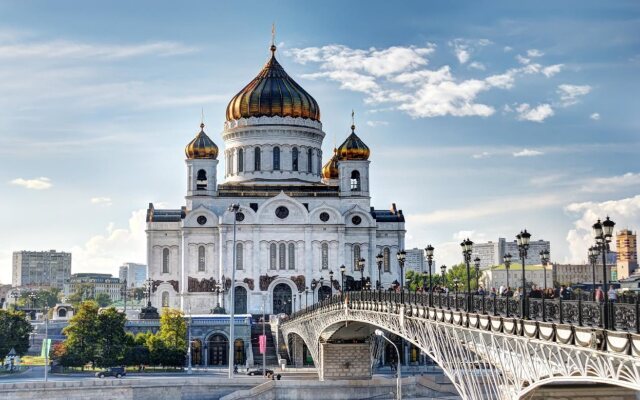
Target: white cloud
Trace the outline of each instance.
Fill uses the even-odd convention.
[[[36,190],[43,190],[51,188],[53,185],[50,179],[46,177],[38,177],[40,178],[29,179],[17,178],[9,182],[12,183],[11,184],[24,187],[24,188]]]
[[[503,89],[509,89],[513,87],[515,80],[515,76],[516,70],[510,70],[505,73],[496,75],[489,76],[484,80],[491,86]]]
[[[505,46],[503,49],[504,52],[510,52],[514,49],[510,46]]]
[[[106,45],[59,40],[37,43],[20,43],[0,45],[0,59],[32,58],[39,59],[51,59],[56,58],[63,59],[94,58],[105,59],[117,59],[147,55],[168,56],[179,55],[193,52],[197,50],[196,48],[187,46],[176,42],[154,42],[142,44],[124,45]]]
[[[103,205],[107,206],[111,206],[112,204],[112,199],[109,197],[94,197],[90,199],[91,204]]]
[[[542,69],[542,73],[547,77],[551,77],[558,73],[564,68],[564,64],[556,64],[549,66],[545,67]]]
[[[590,115],[590,119],[595,120],[600,120],[601,117],[599,113],[595,112],[597,113],[593,113]]]
[[[107,271],[116,272],[117,267],[124,262],[135,262],[146,263],[146,236],[145,232],[146,224],[146,210],[142,209],[133,212],[128,222],[128,228],[115,228],[113,223],[109,224],[105,233],[91,237],[84,245],[72,247],[74,271],[88,272]]]
[[[557,94],[558,93],[562,102],[563,106],[569,106],[578,103],[579,98],[591,92],[591,86],[587,85],[578,85],[562,84],[558,86]]]
[[[527,52],[527,56],[530,57],[540,57],[544,55],[544,53],[537,49],[529,49]]]
[[[528,58],[524,57],[520,55],[516,55],[516,59],[519,63],[524,65],[529,64],[531,60]]]
[[[486,68],[485,65],[479,62],[475,61],[469,64],[469,68],[483,71],[487,69]]]
[[[541,104],[533,108],[527,103],[522,103],[515,108],[518,113],[518,120],[525,120],[535,122],[543,122],[545,119],[554,115],[554,112],[552,108],[549,104]]]
[[[484,151],[483,152],[474,154],[473,153],[472,158],[477,159],[481,159],[490,157],[492,155],[488,152]]]
[[[620,228],[640,226],[640,195],[637,196],[618,200],[612,200],[601,202],[594,202],[572,203],[565,207],[565,211],[569,214],[576,217],[573,223],[573,229],[569,230],[566,237],[569,246],[570,256],[566,261],[576,263],[585,261],[587,253],[587,249],[593,244],[592,230],[591,226],[595,223],[597,219],[602,219],[608,216],[616,222],[616,226]]]
[[[607,177],[596,178],[587,182],[582,188],[582,191],[589,192],[609,192],[617,190],[624,187],[640,187],[640,173],[635,173],[629,172],[622,175]]]
[[[544,154],[544,152],[536,150],[526,149],[516,152],[513,153],[513,157],[532,157],[539,156]]]
[[[471,55],[477,48],[486,46],[492,43],[487,39],[477,39],[479,40],[462,39],[458,38],[448,43],[454,49],[454,53],[460,64],[466,64],[470,59]]]
[[[371,127],[386,126],[390,125],[389,124],[388,121],[374,120],[370,120],[366,122],[367,125]]]

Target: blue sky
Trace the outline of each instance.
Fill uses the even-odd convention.
[[[583,261],[590,240],[588,226],[608,212],[619,226],[636,230],[640,224],[640,118],[638,114],[640,83],[640,7],[636,1],[453,2],[321,2],[313,6],[300,2],[168,2],[3,1],[0,5],[0,205],[2,209],[0,239],[0,282],[10,282],[10,252],[21,249],[74,251],[74,271],[115,270],[122,261],[145,262],[144,210],[150,201],[175,208],[183,204],[185,177],[183,147],[196,133],[203,107],[207,132],[219,145],[226,102],[256,74],[268,57],[271,23],[276,23],[279,60],[291,75],[319,101],[325,133],[324,154],[348,134],[351,110],[355,109],[358,135],[371,147],[372,196],[376,208],[385,208],[395,201],[407,216],[407,247],[435,245],[438,263],[459,262],[459,239],[468,235],[477,242],[512,237],[525,226],[537,238],[551,239],[553,261]]]

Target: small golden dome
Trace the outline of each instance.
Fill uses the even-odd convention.
[[[322,178],[327,179],[338,179],[339,175],[338,165],[337,164],[339,160],[337,153],[337,149],[334,148],[334,153],[330,160],[322,167]]]
[[[204,131],[205,123],[201,123],[200,127],[201,129],[195,138],[186,146],[185,151],[186,157],[189,159],[216,159],[219,152],[218,146],[212,141]]]
[[[352,125],[351,128],[352,132],[342,144],[338,147],[337,154],[340,160],[368,160],[370,154],[370,150],[366,144],[355,134],[355,125]]]
[[[297,117],[320,121],[320,110],[318,104],[313,97],[309,94],[286,73],[275,57],[276,46],[271,45],[272,56],[257,76],[237,94],[230,101],[226,110],[226,121],[244,118],[266,116]]]

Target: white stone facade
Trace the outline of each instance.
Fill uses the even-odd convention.
[[[188,183],[185,208],[170,210],[157,210],[150,204],[147,217],[148,260],[149,276],[155,283],[151,302],[157,307],[191,308],[192,313],[210,313],[217,304],[229,306],[228,291],[220,300],[211,290],[211,282],[230,278],[233,266],[233,213],[228,211],[230,204],[240,204],[241,220],[237,220],[236,293],[236,313],[261,313],[264,295],[267,313],[289,312],[301,308],[305,287],[314,292],[308,297],[318,299],[320,286],[312,283],[323,278],[324,293],[329,290],[329,271],[334,272],[334,294],[341,285],[340,265],[346,266],[346,274],[360,281],[360,272],[355,270],[357,257],[366,259],[364,277],[370,277],[373,286],[378,278],[375,256],[381,252],[387,256],[381,277],[384,288],[399,279],[396,252],[404,247],[405,230],[403,212],[397,209],[375,210],[370,206],[369,160],[351,160],[339,162],[340,178],[338,183],[330,184],[321,182],[322,142],[325,135],[319,122],[287,117],[252,118],[226,122],[223,134],[224,148],[219,157],[225,159],[225,182],[219,185],[215,180],[218,159],[186,159]],[[359,171],[360,180],[355,191],[349,179],[353,170]],[[259,170],[255,160],[256,148],[260,149]],[[279,160],[273,159],[276,146],[279,150]],[[201,170],[205,171],[207,179],[203,180]],[[297,148],[297,165],[293,160]]]

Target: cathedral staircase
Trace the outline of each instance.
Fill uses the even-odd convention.
[[[252,319],[254,322],[251,327],[251,339],[254,362],[254,366],[262,366],[262,354],[260,354],[259,337],[262,333],[261,315],[257,315]],[[266,366],[278,366],[278,357],[276,352],[275,343],[269,322],[265,323],[265,334],[267,338],[266,357]]]

